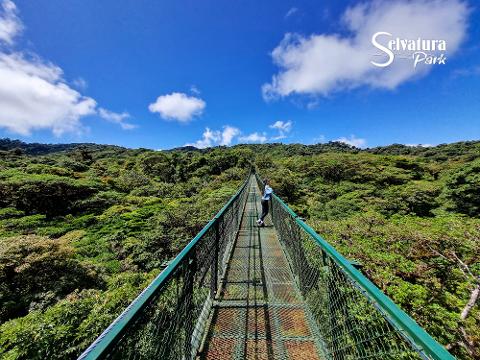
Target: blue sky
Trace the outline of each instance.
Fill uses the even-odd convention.
[[[273,141],[311,143],[339,140],[366,147],[395,143],[416,144],[435,144],[480,138],[480,16],[473,3],[458,0],[366,1],[256,1],[52,0],[1,0],[0,30],[0,137],[18,138],[30,142],[93,142],[162,149],[191,144],[199,146]],[[377,31],[388,31],[395,37],[446,39],[448,61],[443,65],[420,65],[413,69],[412,61],[396,58],[391,67],[377,68],[370,63],[376,50],[369,39]]]

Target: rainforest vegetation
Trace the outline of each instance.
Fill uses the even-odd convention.
[[[253,166],[263,176],[270,178],[275,192],[346,257],[359,262],[364,273],[433,336],[460,359],[480,358],[480,312],[475,296],[480,284],[480,142],[464,142],[425,148],[399,145],[362,150],[339,143],[309,145],[241,145],[201,150],[190,148],[157,151],[88,144],[53,145],[29,144],[5,139],[0,141],[0,359],[75,359],[171,260],[235,192]]]

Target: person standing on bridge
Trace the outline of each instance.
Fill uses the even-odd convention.
[[[263,226],[265,225],[264,220],[267,215],[269,211],[269,202],[271,198],[273,191],[273,190],[269,185],[269,180],[265,178],[264,183],[264,189],[261,201],[262,209],[262,213],[260,217],[257,221],[258,226]]]

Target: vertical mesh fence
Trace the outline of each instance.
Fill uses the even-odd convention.
[[[97,340],[78,359],[192,359],[199,358],[226,359],[316,359],[320,358],[340,360],[367,359],[453,359],[453,357],[306,224],[275,194],[271,202],[271,219],[275,228],[259,230],[255,223],[257,216],[257,197],[252,175],[236,194],[215,217]],[[257,176],[258,185],[262,190],[263,186]]]
[[[433,356],[408,336],[404,329],[395,325],[388,313],[371,298],[366,290],[356,282],[334,258],[320,245],[318,240],[300,224],[298,217],[275,195],[272,200],[272,219],[302,295],[316,322],[326,357],[332,359],[453,359],[446,350]],[[257,177],[258,185],[262,188],[263,184]],[[431,337],[431,341],[440,347]]]
[[[182,252],[160,276],[164,277],[160,283],[154,281],[90,347],[78,359],[190,359],[195,357],[203,338],[207,321],[211,314],[212,304],[220,280],[226,268],[226,261],[232,244],[238,230],[246,200],[246,183],[242,188],[192,242],[187,252]]]
[[[315,323],[307,308],[294,281],[294,276],[289,266],[276,232],[268,217],[265,226],[258,226],[257,221],[260,210],[260,199],[257,185],[252,182],[239,234],[235,244],[226,274],[216,300],[205,346],[199,351],[199,360],[241,360],[245,359],[266,360],[324,360],[323,353]]]

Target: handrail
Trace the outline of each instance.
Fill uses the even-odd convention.
[[[424,352],[433,359],[439,360],[456,359],[447,350],[434,339],[407,314],[402,310],[372,282],[367,278],[358,270],[330,244],[318,234],[307,224],[277,195],[273,193],[273,198],[293,217],[295,221],[307,234],[311,236],[324,251],[332,258],[335,263],[343,269],[348,277],[358,286],[362,289],[365,296],[372,302],[377,305],[379,310],[384,313],[396,328],[411,342],[412,342]],[[261,181],[257,173],[257,181]]]
[[[249,175],[245,181],[239,189],[222,208],[186,246],[182,250],[172,261],[136,298],[103,332],[79,357],[78,360],[94,360],[102,357],[109,349],[122,335],[126,329],[136,318],[136,317],[155,295],[163,288],[179,266],[197,244],[203,236],[215,223],[235,200],[238,198],[249,182],[250,177]]]
[[[299,217],[281,198],[273,193],[274,208],[273,221],[281,228],[284,220],[295,229],[300,228],[298,232],[309,238],[301,238],[312,242],[312,247],[322,253],[325,258],[329,258],[328,263],[334,265],[334,269],[339,269],[343,279],[358,292],[358,296],[379,311],[374,313],[395,332],[403,336],[405,342],[397,336],[398,340],[410,347],[424,357],[437,360],[450,360],[455,358],[436,341],[408,315],[403,311],[386,295],[358,270],[332,246]],[[80,356],[79,360],[91,360],[108,357],[108,353],[118,351],[115,346],[124,342],[129,333],[127,330],[131,327],[135,327],[142,314],[161,293],[167,290],[169,285],[182,270],[182,266],[191,267],[185,261],[190,259],[203,246],[208,244],[200,240],[211,239],[218,239],[218,228],[226,215],[237,208],[237,200],[244,204],[244,193],[252,176],[248,176],[245,182],[223,207],[171,262],[137,297],[115,320]],[[197,331],[190,322],[188,329],[185,346],[180,353],[192,355],[197,351],[192,345],[191,335]],[[288,232],[284,232],[288,241],[293,241],[293,246],[302,245],[295,241],[297,236],[290,236]],[[202,301],[197,304],[198,313],[212,303]],[[233,222],[235,228],[228,228],[228,234],[233,234],[237,229],[237,223]],[[185,290],[192,286],[190,281],[184,280]],[[277,214],[287,213],[276,219],[278,208],[283,210]],[[210,231],[216,231],[216,237],[209,236]],[[212,281],[212,289],[216,287],[216,281]],[[157,325],[162,326],[158,321],[153,319]],[[189,304],[188,299],[181,304]],[[182,306],[183,311],[191,311]],[[218,274],[215,266],[213,273]],[[257,181],[261,179],[256,175]],[[177,352],[175,359],[179,356]]]

